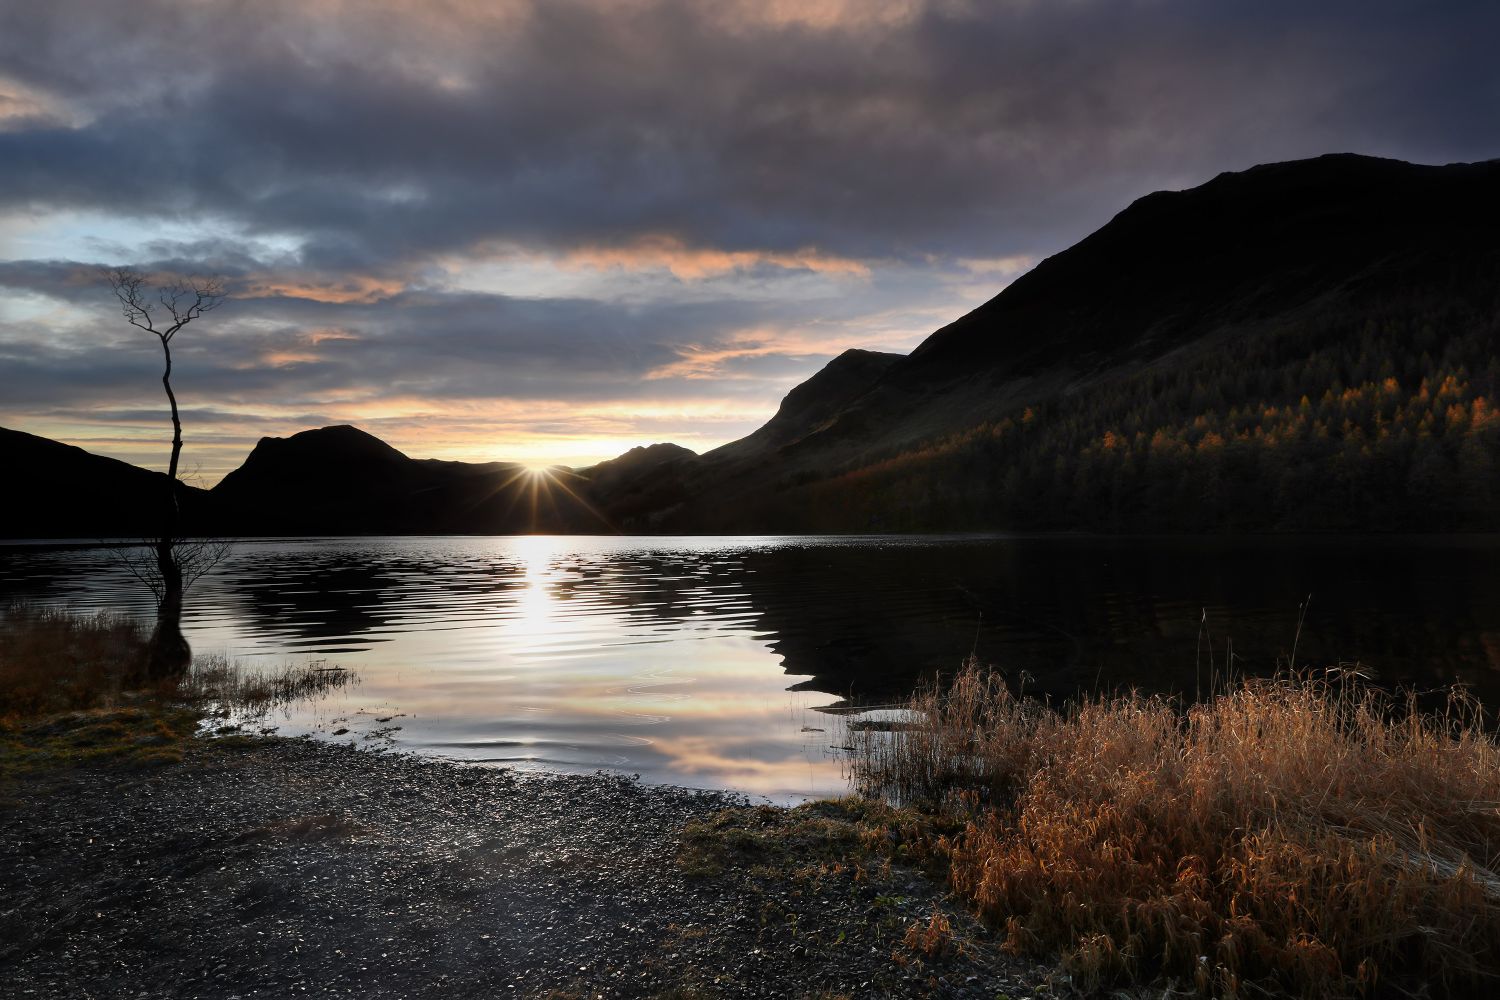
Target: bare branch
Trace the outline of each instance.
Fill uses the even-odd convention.
[[[160,573],[156,568],[152,548],[154,541],[144,539],[137,545],[123,546],[110,549],[112,560],[125,569],[140,583],[150,591],[156,603],[160,606],[165,594],[165,583]]]
[[[173,322],[162,334],[164,340],[169,340],[184,326],[220,305],[226,297],[221,278],[189,276],[176,278],[169,284],[162,285],[158,290],[158,299],[171,315]]]
[[[141,275],[127,268],[116,268],[105,271],[105,276],[122,308],[123,315],[130,324],[159,336],[162,336],[154,327],[150,304],[146,301],[145,280]]]
[[[200,538],[196,539],[180,540],[174,548],[174,558],[177,559],[182,572],[184,589],[189,588],[199,579],[214,568],[228,556],[233,545],[229,540],[216,538]]]
[[[204,277],[192,276],[171,278],[156,286],[155,304],[149,300],[151,290],[145,277],[130,268],[106,269],[105,276],[122,308],[123,316],[132,325],[151,333],[168,342],[183,327],[222,304],[227,298],[222,278],[216,276]],[[152,310],[162,308],[171,318],[170,324],[159,328]]]
[[[185,590],[225,559],[232,551],[232,542],[226,539],[214,538],[176,539],[172,549],[172,558],[181,573],[181,586]],[[155,552],[157,540],[147,538],[136,544],[124,545],[110,549],[111,559],[149,590],[158,604],[163,601],[168,586],[157,564]]]

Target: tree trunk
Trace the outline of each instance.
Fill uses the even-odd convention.
[[[191,649],[182,633],[180,625],[183,605],[183,590],[182,571],[174,552],[175,539],[163,536],[155,545],[156,568],[161,580],[161,595],[158,607],[156,626],[147,645],[146,681],[153,683],[181,677],[191,661]]]
[[[191,661],[191,649],[180,629],[184,595],[182,570],[175,551],[180,522],[177,476],[182,443],[179,413],[170,381],[172,367],[169,347],[164,337],[162,343],[166,362],[162,382],[169,401],[173,428],[173,440],[166,485],[167,491],[162,532],[155,546],[156,569],[161,581],[156,626],[147,646],[146,680],[153,683],[182,676]]]

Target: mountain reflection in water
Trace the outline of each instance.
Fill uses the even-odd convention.
[[[275,659],[325,658],[358,671],[359,685],[323,704],[296,708],[277,721],[286,734],[347,729],[354,740],[387,728],[400,748],[473,760],[566,770],[616,769],[675,784],[736,788],[784,800],[842,789],[833,718],[822,709],[900,697],[924,674],[952,670],[971,652],[1045,694],[1128,686],[1193,693],[1223,674],[1231,642],[1235,672],[1268,673],[1291,648],[1303,599],[1314,595],[1296,648],[1299,664],[1359,661],[1383,681],[1430,687],[1462,679],[1492,705],[1500,699],[1500,539],[1108,539],[1073,537],[655,538],[527,536],[246,541],[190,594],[186,626],[195,649]],[[99,548],[0,547],[0,598],[149,613],[148,595]]]

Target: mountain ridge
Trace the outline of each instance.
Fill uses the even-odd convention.
[[[1140,197],[1083,240],[1039,263],[988,301],[932,333],[908,356],[848,350],[786,394],[773,417],[751,434],[700,455],[670,444],[643,445],[607,462],[538,477],[517,463],[452,463],[414,459],[347,424],[263,440],[209,498],[226,526],[320,533],[553,530],[654,532],[940,530],[1500,530],[1500,289],[1500,160],[1431,167],[1346,153],[1222,173],[1198,187]]]
[[[1072,483],[1044,482],[1060,460],[1072,478],[1094,476],[1095,450],[1108,435],[1137,434],[1137,420],[1116,400],[1088,419],[1117,421],[1087,434],[1059,431],[1050,448],[1023,448],[1004,426],[1020,422],[1028,409],[1051,408],[1045,422],[1058,429],[1070,421],[1069,410],[1111,393],[1149,395],[1176,387],[1151,381],[1171,368],[1205,383],[1188,407],[1221,397],[1223,412],[1182,412],[1179,418],[1223,423],[1215,434],[1254,435],[1237,412],[1248,406],[1276,409],[1310,391],[1315,401],[1373,376],[1362,354],[1385,352],[1401,390],[1419,396],[1425,381],[1463,380],[1465,407],[1494,405],[1494,276],[1500,268],[1500,161],[1430,167],[1344,153],[1226,173],[1192,189],[1144,195],[1075,245],[1044,260],[990,300],[936,331],[815,432],[760,463],[741,462],[726,490],[698,483],[700,511],[683,511],[675,522],[684,529],[734,531],[756,524],[774,530],[1089,528],[1093,530],[1202,530],[1215,522],[1193,510],[1181,518],[1184,496],[1147,511],[1140,467],[1153,461],[1149,447],[1135,447],[1136,470],[1105,470],[1121,481],[1104,514],[1066,496]],[[1251,489],[1244,469],[1229,468],[1227,488],[1246,490],[1246,501],[1223,526],[1246,529],[1426,527],[1419,498],[1394,500],[1369,517],[1297,511],[1291,499]],[[1340,368],[1314,377],[1287,401],[1280,385],[1250,392],[1235,372],[1210,371],[1216,357],[1240,354],[1252,366],[1275,366],[1278,383],[1298,382],[1297,352]],[[1399,442],[1380,457],[1341,456],[1349,466],[1377,466],[1387,490],[1404,492],[1415,448]],[[1397,418],[1394,405],[1381,415],[1339,414],[1372,434]],[[1452,528],[1500,523],[1474,509],[1442,519]],[[1436,319],[1442,333],[1422,350],[1407,350]],[[913,460],[923,451],[945,451],[953,465]],[[1455,467],[1460,444],[1455,438],[1438,464]],[[989,440],[958,447],[953,439],[981,431]],[[1159,424],[1145,435],[1178,431],[1153,413]],[[1312,461],[1330,457],[1318,448],[1306,448]],[[1263,455],[1239,464],[1273,465]],[[888,466],[903,461],[901,478]]]

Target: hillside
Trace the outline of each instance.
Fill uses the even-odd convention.
[[[165,476],[42,437],[0,427],[0,463],[9,470],[4,503],[4,523],[0,525],[0,538],[130,538],[147,536],[160,529],[162,505],[167,483]],[[203,491],[179,484],[177,488],[183,517],[189,530],[201,523],[206,498]]]
[[[903,359],[903,355],[854,349],[848,349],[835,358],[811,378],[795,387],[784,397],[775,415],[766,423],[746,437],[704,454],[708,463],[719,465],[781,451],[824,429],[830,422],[839,417],[884,375]]]
[[[1500,162],[1436,167],[1339,154],[1225,174],[1195,189],[1146,195],[1075,247],[1059,253],[880,372],[806,434],[786,444],[749,438],[708,454],[683,491],[693,499],[659,520],[666,529],[719,531],[930,530],[1073,528],[1121,531],[1230,529],[1425,530],[1500,529],[1496,404],[1500,372]]]

